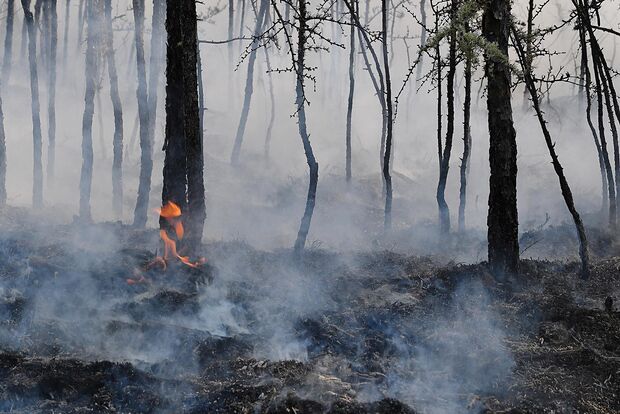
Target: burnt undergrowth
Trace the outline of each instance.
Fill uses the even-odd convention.
[[[340,254],[311,248],[301,264],[292,260],[290,251],[261,252],[241,242],[209,243],[203,246],[207,264],[195,270],[172,262],[166,270],[150,266],[159,246],[156,231],[139,231],[116,223],[87,226],[37,224],[20,216],[6,221],[0,244],[0,412],[52,412],[325,413],[499,413],[586,412],[611,413],[620,411],[620,316],[615,301],[619,297],[620,258],[612,240],[594,240],[592,246],[605,246],[597,255],[589,281],[580,280],[576,261],[523,260],[520,275],[499,282],[490,276],[485,264],[447,264],[441,258],[413,257],[386,251]],[[565,239],[550,232],[541,233],[550,252],[554,242],[563,250]]]

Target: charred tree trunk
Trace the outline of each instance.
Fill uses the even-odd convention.
[[[178,205],[182,211],[186,211],[187,203],[186,189],[187,183],[186,151],[184,125],[183,61],[183,51],[181,21],[182,8],[179,2],[174,1],[167,4],[166,17],[167,47],[166,58],[167,62],[166,69],[166,118],[164,150],[165,154],[163,173],[162,206],[170,201]],[[160,225],[163,229],[167,225],[165,220],[160,220]]]
[[[105,0],[105,55],[107,63],[110,88],[110,94],[114,115],[113,159],[112,168],[112,181],[113,205],[114,213],[117,219],[122,219],[123,193],[123,172],[122,168],[123,158],[123,113],[121,100],[119,92],[117,71],[116,67],[112,21],[112,0]]]
[[[447,129],[441,162],[439,178],[436,195],[439,213],[440,231],[441,234],[446,234],[450,232],[450,215],[449,208],[445,199],[445,193],[449,170],[453,138],[454,134],[455,102],[454,93],[454,85],[456,73],[457,57],[456,33],[453,30],[450,35],[449,56],[446,92],[447,96]],[[450,17],[451,21],[456,21],[457,1],[453,0],[451,2]]]
[[[40,115],[39,89],[38,80],[36,41],[36,31],[33,14],[29,9],[29,0],[21,0],[26,22],[28,37],[28,54],[30,74],[31,98],[31,106],[33,130],[33,208],[43,208],[43,182],[42,159],[42,139]]]
[[[238,163],[242,144],[246,127],[253,92],[254,74],[254,70],[256,59],[257,50],[260,46],[260,35],[262,30],[269,4],[269,0],[261,0],[259,10],[256,18],[256,22],[253,39],[250,52],[248,59],[248,68],[245,87],[244,99],[241,113],[237,129],[233,148],[231,156],[231,164],[235,165]]]
[[[426,25],[427,18],[426,9],[426,0],[420,0],[420,20],[421,24],[420,45],[420,49],[424,48],[426,45],[427,32]],[[416,70],[416,78],[415,80],[416,86],[418,81],[422,76],[423,64],[423,58],[424,54],[422,53],[419,58],[418,66]]]
[[[385,232],[391,230],[392,193],[392,182],[390,168],[390,164],[392,151],[393,131],[393,118],[392,97],[388,49],[388,11],[387,0],[382,0],[382,32],[383,54],[383,60],[385,76],[386,106],[385,122],[387,122],[386,129],[385,152],[383,166],[383,175],[386,187],[385,202],[384,225]]]
[[[535,4],[534,0],[528,0],[527,13],[526,29],[525,46],[525,56],[527,67],[531,68],[533,60],[532,52],[533,42],[534,12]],[[529,107],[528,97],[529,93],[527,86],[523,90],[523,110],[526,111]]]
[[[356,40],[355,35],[356,30],[353,13],[350,19],[350,34],[349,57],[349,68],[348,72],[349,78],[349,91],[347,105],[345,147],[346,154],[345,157],[345,169],[346,181],[350,184],[352,176],[352,150],[351,146],[352,142],[352,117],[355,86],[355,44]],[[359,5],[358,0],[353,0],[353,6],[355,9],[356,13],[359,13]]]
[[[532,60],[528,60],[531,57],[523,47],[517,33],[513,27],[513,39],[521,65],[523,72],[526,88],[529,92],[534,110],[535,110],[545,141],[548,150],[552,160],[552,163],[560,184],[560,188],[566,205],[573,219],[577,232],[580,244],[579,253],[581,261],[581,274],[583,278],[589,278],[589,260],[588,243],[584,226],[580,216],[575,206],[571,189],[563,172],[563,169],[555,150],[555,146],[553,142],[540,106],[538,92],[535,85],[532,74]]]
[[[307,0],[298,1],[299,13],[298,17],[299,21],[297,44],[296,81],[296,104],[298,120],[298,128],[300,136],[304,149],[309,170],[309,184],[304,214],[301,221],[297,237],[294,246],[294,252],[297,257],[300,257],[304,249],[312,218],[315,205],[318,181],[319,165],[315,158],[307,129],[305,106],[304,78],[305,74],[305,58],[307,43]]]
[[[48,82],[48,159],[47,170],[48,182],[51,187],[54,183],[55,167],[56,137],[56,91],[57,69],[57,55],[58,33],[57,0],[47,0],[48,4],[47,10],[49,14],[48,18],[49,26]]]
[[[85,74],[86,81],[85,94],[85,104],[82,125],[82,154],[83,162],[81,171],[80,188],[80,218],[84,221],[91,222],[91,210],[90,206],[93,172],[93,149],[92,134],[95,100],[98,57],[97,55],[101,45],[100,34],[101,22],[100,17],[103,13],[103,7],[102,0],[88,0],[86,5],[87,15],[87,40]]]
[[[187,246],[191,249],[196,249],[201,242],[206,217],[205,200],[204,171],[203,144],[201,137],[198,92],[197,56],[198,48],[197,23],[196,3],[192,1],[184,1],[181,16],[183,55],[183,81],[184,103],[184,121],[187,164],[187,172],[188,226],[185,238]]]
[[[165,46],[164,35],[164,22],[166,10],[166,0],[153,0],[153,14],[152,21],[151,50],[149,68],[148,99],[148,107],[149,121],[148,132],[150,141],[154,146],[155,138],[155,131],[158,103],[158,89],[161,70],[161,64],[163,57],[163,50]]]
[[[70,0],[66,0],[65,10],[64,25],[63,51],[63,74],[65,68],[66,70],[68,55],[68,40],[69,36],[70,18]]]
[[[460,180],[459,203],[458,228],[460,232],[465,232],[465,214],[467,198],[467,181],[468,175],[472,141],[471,134],[471,103],[472,81],[472,62],[470,57],[466,55],[464,72],[465,84],[465,92],[463,116],[463,153],[460,168]]]
[[[14,15],[15,13],[14,0],[7,0],[7,7],[6,30],[4,46],[4,53],[2,69],[2,81],[5,86],[9,84],[12,60],[13,29],[14,25]]]
[[[133,0],[134,17],[135,27],[135,44],[136,50],[138,86],[137,91],[138,108],[140,123],[140,144],[141,152],[140,173],[138,193],[134,214],[133,226],[141,228],[146,226],[153,165],[152,154],[152,143],[149,134],[149,113],[147,89],[147,81],[145,61],[143,32],[144,26],[144,0]]]
[[[484,10],[482,27],[483,35],[487,41],[495,45],[503,55],[502,57],[486,56],[485,71],[488,82],[487,93],[488,121],[490,140],[489,158],[490,164],[490,186],[488,220],[488,255],[490,270],[497,277],[503,277],[507,274],[517,273],[519,265],[518,216],[517,205],[517,157],[516,134],[513,124],[511,100],[510,71],[508,61],[508,43],[511,14],[511,0],[490,0]]]

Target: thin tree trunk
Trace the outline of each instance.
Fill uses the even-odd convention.
[[[22,21],[21,45],[20,52],[20,59],[23,65],[26,59],[27,50],[28,46],[28,29],[27,20],[25,17]],[[30,7],[30,0],[26,0],[26,4],[29,10]],[[23,2],[22,5],[23,7]]]
[[[307,38],[307,20],[306,1],[302,0],[298,2],[298,17],[299,21],[297,45],[298,51],[296,66],[296,102],[298,121],[298,128],[300,136],[304,149],[309,170],[309,184],[304,214],[301,221],[297,237],[294,246],[294,252],[297,257],[301,257],[310,227],[316,200],[316,195],[318,183],[319,165],[315,158],[307,129],[305,106],[304,80],[306,44]]]
[[[14,0],[7,0],[7,7],[6,30],[4,48],[4,55],[2,69],[2,80],[3,84],[8,86],[9,82],[11,69],[12,59],[12,55],[13,33],[15,8],[14,5]]]
[[[517,205],[517,157],[516,134],[513,124],[512,115],[510,77],[510,69],[507,62],[487,55],[485,69],[488,82],[487,93],[488,122],[490,137],[489,159],[490,163],[490,184],[488,222],[488,250],[490,271],[499,278],[518,272],[519,264],[518,216]],[[506,59],[508,55],[508,42],[511,14],[511,0],[490,0],[484,11],[482,29],[483,35],[489,43],[494,43]]]
[[[440,171],[436,195],[439,211],[440,233],[445,234],[450,233],[450,215],[449,208],[445,199],[445,191],[448,177],[454,131],[455,106],[454,87],[456,72],[457,59],[456,52],[456,33],[452,32],[450,35],[449,56],[446,92],[447,96],[447,129],[441,162]],[[450,17],[451,21],[456,21],[457,4],[456,0],[451,1]]]
[[[231,164],[235,165],[238,163],[242,144],[246,127],[253,92],[254,72],[257,50],[260,46],[260,36],[269,4],[269,0],[261,0],[259,11],[257,15],[256,22],[251,50],[248,59],[248,68],[245,87],[244,100],[235,138],[234,144],[231,156]]]
[[[563,169],[555,150],[555,146],[553,142],[541,109],[540,107],[539,98],[532,75],[532,60],[530,60],[531,55],[524,50],[517,33],[513,27],[513,38],[523,71],[526,87],[529,92],[534,110],[535,110],[545,141],[548,150],[551,157],[553,166],[559,181],[562,194],[566,205],[573,219],[578,235],[580,245],[579,252],[581,263],[581,275],[586,280],[589,276],[589,260],[588,243],[584,226],[580,216],[575,206],[572,192],[563,171]]]
[[[197,57],[198,47],[196,2],[192,1],[187,1],[183,3],[181,18],[183,51],[184,118],[187,162],[187,183],[188,217],[186,221],[189,225],[186,231],[186,244],[191,250],[195,250],[201,243],[206,216],[205,197],[204,173],[203,143],[201,138],[198,91]]]
[[[29,9],[29,0],[21,0],[26,22],[28,37],[28,49],[30,76],[31,92],[31,105],[33,132],[33,208],[43,208],[43,183],[42,160],[42,139],[40,115],[39,89],[38,80],[36,42],[36,31],[33,14]]]
[[[153,151],[152,144],[149,134],[149,112],[145,61],[143,32],[144,26],[144,0],[133,0],[133,4],[135,28],[135,38],[138,81],[137,94],[139,118],[140,118],[140,142],[141,152],[140,173],[138,193],[134,215],[134,226],[141,228],[146,226],[153,165],[152,154]]]
[[[87,6],[84,0],[80,0],[78,8],[78,28],[77,47],[77,51],[81,50],[82,46],[83,31],[86,13],[89,11],[84,7]],[[86,0],[89,1],[91,0]]]
[[[0,208],[3,208],[6,204],[7,199],[6,186],[6,172],[7,166],[6,145],[6,141],[4,125],[4,117],[2,105],[2,99],[0,93]]]
[[[48,159],[47,170],[48,182],[51,187],[54,183],[55,167],[56,135],[56,91],[57,69],[57,55],[58,33],[57,0],[47,0],[49,6],[47,10],[49,13],[48,19],[49,23],[49,41],[50,39],[48,70]]]
[[[123,158],[123,113],[121,100],[119,92],[117,71],[116,67],[112,21],[112,0],[105,0],[105,52],[108,70],[108,74],[110,86],[110,94],[114,115],[113,157],[112,170],[112,181],[113,205],[114,213],[117,219],[122,219],[123,195],[123,172],[122,168]]]
[[[527,13],[526,31],[525,48],[525,58],[527,62],[527,66],[531,68],[533,60],[532,50],[534,18],[534,12],[535,4],[534,0],[528,0]],[[528,97],[529,93],[527,86],[523,90],[523,111],[527,110],[529,107]]]
[[[392,97],[388,49],[388,17],[387,0],[382,0],[382,14],[383,60],[385,76],[386,104],[386,111],[385,120],[387,127],[385,145],[385,152],[383,166],[383,175],[386,186],[385,202],[384,227],[385,231],[391,230],[391,223],[392,219],[391,215],[392,207],[392,182],[390,170],[390,163],[392,151],[393,129],[393,118]]]
[[[268,81],[269,85],[270,107],[270,116],[265,138],[264,151],[265,160],[269,160],[270,154],[270,147],[272,136],[272,132],[275,119],[275,100],[273,84],[272,70],[269,55],[268,48],[264,47],[265,58],[267,69]]]
[[[101,23],[101,16],[103,13],[103,5],[101,0],[87,0],[86,8],[87,12],[87,40],[85,74],[86,81],[85,94],[85,103],[82,126],[82,154],[83,162],[81,171],[80,188],[80,218],[84,221],[91,222],[91,210],[90,206],[93,172],[93,151],[92,132],[94,112],[97,75],[98,56],[97,55],[101,45],[100,33]]]
[[[63,74],[66,69],[68,57],[68,40],[69,36],[70,18],[70,0],[66,0],[65,11],[64,27],[63,50]]]
[[[149,121],[148,132],[150,141],[153,145],[155,141],[155,131],[157,115],[158,101],[158,93],[159,81],[161,73],[161,65],[163,57],[163,51],[165,46],[164,35],[164,24],[166,9],[166,0],[153,0],[153,10],[151,44],[151,50],[149,67],[148,100],[148,107]]]
[[[466,56],[464,73],[465,81],[465,93],[463,117],[463,143],[464,143],[460,169],[459,211],[458,222],[459,232],[465,232],[465,214],[467,198],[467,182],[472,141],[471,134],[471,100],[472,78],[472,62],[470,58]]]
[[[345,163],[345,172],[347,184],[351,182],[352,172],[352,150],[351,146],[352,126],[352,120],[353,104],[355,88],[355,44],[356,40],[355,37],[356,29],[353,15],[351,15],[350,22],[350,32],[349,65],[348,76],[349,74],[349,91],[347,105],[346,132],[345,141],[346,150]],[[353,6],[357,13],[359,9],[358,0],[353,0]]]
[[[427,32],[426,27],[427,18],[426,9],[426,0],[420,0],[420,19],[422,27],[421,26],[420,43],[420,49],[424,48],[426,45]],[[416,77],[415,81],[416,87],[418,82],[422,75],[423,65],[423,61],[424,53],[420,54],[418,65],[416,71]]]

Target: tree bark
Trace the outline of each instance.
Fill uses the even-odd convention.
[[[49,25],[48,83],[48,159],[47,170],[48,182],[51,187],[54,183],[55,169],[56,135],[56,93],[57,71],[57,56],[58,34],[57,0],[47,0],[48,4],[47,12],[49,13],[48,19]]]
[[[112,179],[113,207],[115,215],[117,219],[122,219],[123,195],[123,171],[122,167],[123,159],[123,112],[121,100],[119,92],[117,70],[116,66],[112,22],[112,0],[105,0],[105,55],[107,63],[110,88],[110,95],[113,108],[114,120]]]
[[[307,129],[305,106],[304,80],[306,44],[307,40],[307,5],[306,0],[300,0],[298,4],[299,8],[298,15],[299,22],[297,43],[298,53],[296,67],[296,102],[298,121],[298,128],[300,136],[304,149],[309,170],[309,184],[304,214],[301,221],[297,237],[294,246],[294,252],[297,257],[301,257],[310,227],[316,200],[316,194],[318,183],[319,165],[315,158]]]
[[[244,100],[240,117],[237,129],[231,157],[231,164],[235,165],[238,163],[245,131],[253,92],[254,72],[257,50],[260,46],[261,39],[259,39],[264,23],[266,14],[269,7],[269,0],[261,0],[259,10],[256,18],[256,22],[251,50],[248,59],[248,67],[245,87]]]
[[[82,156],[83,162],[81,171],[80,188],[80,216],[81,220],[88,222],[92,221],[90,203],[92,186],[93,168],[93,154],[92,131],[94,111],[97,75],[98,57],[97,55],[101,45],[100,33],[101,23],[101,17],[103,13],[103,7],[102,0],[87,0],[86,8],[87,14],[87,38],[85,76],[86,82],[84,102],[85,102],[82,125]]]
[[[24,13],[28,36],[28,53],[30,77],[31,95],[31,105],[33,132],[33,208],[43,208],[43,182],[42,159],[42,139],[40,115],[39,89],[38,80],[36,41],[36,31],[33,14],[29,9],[30,0],[21,0]]]
[[[190,250],[195,250],[201,242],[206,217],[204,173],[203,143],[201,138],[198,91],[197,54],[198,50],[197,23],[196,3],[192,1],[182,1],[183,7],[181,17],[183,52],[183,80],[184,102],[184,121],[187,161],[187,184],[188,216],[185,222],[189,224],[186,230],[186,245]]]
[[[7,0],[7,7],[6,30],[4,46],[4,53],[2,69],[2,81],[5,86],[9,84],[12,60],[13,29],[14,25],[14,12],[15,14],[14,0]]]
[[[517,158],[516,133],[513,125],[511,99],[510,70],[508,63],[508,42],[511,14],[511,0],[491,0],[484,9],[482,29],[483,35],[487,41],[494,44],[504,56],[498,59],[489,55],[485,56],[485,70],[488,83],[487,92],[488,124],[490,136],[489,158],[490,164],[490,189],[488,205],[488,255],[490,270],[498,278],[518,272],[519,264],[518,215],[517,208]]]
[[[145,62],[143,33],[144,25],[144,0],[133,0],[134,17],[135,27],[135,44],[136,52],[138,85],[137,90],[138,109],[140,122],[140,143],[141,153],[140,172],[138,194],[135,208],[133,225],[138,228],[142,228],[146,226],[153,165],[152,154],[153,151],[152,144],[149,134],[149,113],[147,89],[147,82]]]

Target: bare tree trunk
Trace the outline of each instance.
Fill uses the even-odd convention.
[[[266,62],[269,87],[270,105],[270,116],[265,138],[264,151],[265,160],[269,160],[270,152],[270,147],[272,136],[272,132],[275,119],[275,101],[273,83],[272,70],[270,61],[269,56],[268,48],[264,46],[265,60]]]
[[[163,173],[162,206],[171,201],[178,205],[182,211],[186,211],[187,203],[186,187],[187,183],[187,166],[184,126],[183,58],[183,51],[181,21],[182,8],[180,2],[175,1],[167,3],[166,20],[167,43],[166,61],[166,118],[164,150],[165,154]],[[160,220],[160,226],[166,226],[165,220]]]
[[[42,139],[40,115],[39,89],[38,80],[36,42],[36,31],[33,14],[29,9],[29,0],[21,0],[26,22],[28,37],[28,49],[31,91],[31,106],[33,130],[33,208],[43,208],[43,184],[42,161]]]
[[[460,169],[459,213],[458,220],[459,232],[465,232],[465,215],[467,196],[467,180],[472,141],[471,134],[471,100],[472,78],[472,62],[470,58],[466,56],[464,73],[465,81],[465,91],[463,125],[464,131],[463,141],[464,143]]]
[[[155,130],[157,114],[158,100],[158,92],[159,80],[161,72],[161,64],[163,57],[163,50],[165,46],[164,35],[164,21],[166,10],[166,0],[153,0],[153,10],[151,44],[151,50],[149,68],[148,99],[148,105],[149,123],[148,132],[150,140],[153,146],[155,139]]]
[[[83,31],[85,19],[87,12],[85,0],[80,0],[78,8],[78,27],[77,50],[81,50],[82,46]]]
[[[4,125],[4,116],[2,106],[2,99],[0,95],[0,208],[3,208],[6,204],[7,199],[6,186],[6,172],[7,166],[6,145],[6,141]]]
[[[181,17],[183,52],[184,117],[187,163],[187,170],[188,226],[185,238],[186,244],[191,250],[195,250],[201,243],[206,216],[205,197],[204,172],[203,143],[201,137],[198,92],[197,55],[198,49],[197,18],[196,5],[194,1],[184,1]]]
[[[260,46],[260,36],[269,4],[269,0],[261,0],[259,11],[256,18],[256,22],[251,50],[248,59],[248,68],[245,87],[244,100],[231,156],[231,164],[235,165],[238,163],[246,126],[253,92],[254,72],[257,50]]]
[[[134,17],[135,27],[135,38],[138,81],[137,94],[140,123],[140,140],[141,154],[140,173],[138,193],[134,215],[134,226],[141,228],[146,226],[153,165],[152,154],[153,151],[152,144],[149,134],[149,114],[146,73],[144,50],[144,41],[143,37],[144,21],[144,0],[133,0]]]
[[[58,33],[57,0],[47,0],[48,4],[49,37],[50,43],[49,51],[48,74],[48,160],[47,167],[48,185],[54,186],[55,166],[56,134],[56,91],[57,69],[57,55]]]
[[[553,166],[559,181],[562,194],[566,205],[573,219],[578,235],[580,245],[579,252],[581,263],[581,276],[586,279],[589,277],[589,260],[588,243],[584,226],[580,216],[575,206],[571,189],[563,172],[562,166],[555,151],[555,146],[553,142],[540,106],[538,93],[532,75],[532,63],[531,56],[524,50],[517,33],[513,27],[513,39],[522,68],[527,91],[529,91],[533,107],[536,113],[549,153],[551,157]]]
[[[118,78],[116,66],[112,22],[112,0],[105,0],[105,55],[107,63],[110,88],[110,94],[114,115],[113,159],[112,168],[112,181],[113,205],[114,213],[117,219],[122,219],[123,195],[123,172],[122,168],[123,158],[123,113],[121,100],[118,85]]]
[[[315,158],[307,129],[305,106],[304,80],[306,44],[307,38],[307,19],[308,17],[306,9],[307,4],[305,0],[298,1],[298,17],[299,21],[297,45],[296,80],[296,102],[298,121],[298,128],[304,149],[309,170],[309,184],[304,214],[301,221],[297,237],[294,246],[294,253],[299,258],[304,249],[312,218],[316,200],[316,194],[318,182],[319,165]]]
[[[420,43],[420,49],[424,48],[426,45],[427,32],[426,25],[427,20],[426,7],[426,0],[420,0],[420,20],[422,27],[421,26]],[[424,55],[423,52],[420,56],[417,69],[416,70],[416,78],[415,80],[416,86],[418,81],[422,76],[423,64],[423,59]]]
[[[20,52],[20,59],[23,65],[24,61],[25,63],[28,41],[28,35],[27,20],[25,17],[22,21],[21,45]],[[30,0],[27,0],[26,4],[29,10],[30,6]]]
[[[512,115],[510,77],[510,69],[507,62],[487,55],[485,68],[486,76],[488,80],[487,95],[488,119],[490,138],[489,158],[490,164],[490,185],[488,222],[488,250],[490,271],[497,277],[503,277],[507,274],[516,273],[519,267],[518,213],[517,208],[517,157],[516,134],[513,124]],[[511,0],[491,0],[484,9],[482,29],[483,35],[488,42],[495,44],[500,52],[507,58],[511,13]]]
[[[14,0],[7,0],[7,7],[6,30],[5,38],[4,51],[2,70],[2,81],[5,86],[8,86],[10,77],[12,59],[12,55],[13,33],[15,8],[14,5]]]
[[[436,195],[439,211],[440,233],[445,234],[450,233],[450,215],[449,208],[445,199],[445,191],[448,177],[454,131],[455,106],[454,87],[456,72],[457,59],[456,52],[456,33],[452,32],[450,35],[449,56],[447,80],[447,127],[445,143],[441,160],[440,172]],[[457,4],[456,0],[451,1],[450,18],[451,22],[456,20]]]
[[[88,222],[92,220],[90,204],[91,196],[93,172],[93,151],[92,134],[97,76],[98,54],[101,44],[100,34],[101,22],[101,16],[103,13],[103,7],[102,0],[87,0],[86,8],[87,14],[87,40],[85,74],[86,83],[85,92],[85,103],[82,126],[82,154],[83,162],[81,171],[80,188],[80,207],[79,211],[81,220]]]
[[[391,223],[392,219],[391,215],[392,207],[392,182],[390,170],[390,163],[392,151],[393,129],[393,118],[392,97],[390,71],[388,53],[388,17],[387,0],[382,0],[382,26],[383,60],[385,76],[386,108],[385,122],[387,123],[387,128],[385,144],[385,152],[383,166],[383,175],[386,186],[385,203],[384,226],[385,231],[391,230]]]
[[[70,18],[70,0],[66,0],[65,10],[64,27],[63,50],[63,74],[65,71],[67,66],[68,52],[68,40],[69,36]]]
[[[527,13],[526,31],[525,46],[525,58],[527,62],[527,67],[532,67],[533,58],[532,51],[533,34],[534,18],[534,12],[535,4],[534,0],[528,0]],[[526,111],[529,107],[528,97],[529,93],[527,86],[523,90],[523,110]]]
[[[350,184],[352,175],[352,150],[351,146],[352,126],[352,120],[353,104],[355,88],[355,44],[356,40],[355,35],[356,29],[353,15],[350,16],[350,34],[349,57],[349,68],[348,72],[349,78],[349,92],[347,104],[346,132],[345,141],[346,148],[345,165],[345,169],[346,181]],[[358,0],[353,0],[353,6],[355,9],[356,13],[359,13],[359,5]]]

